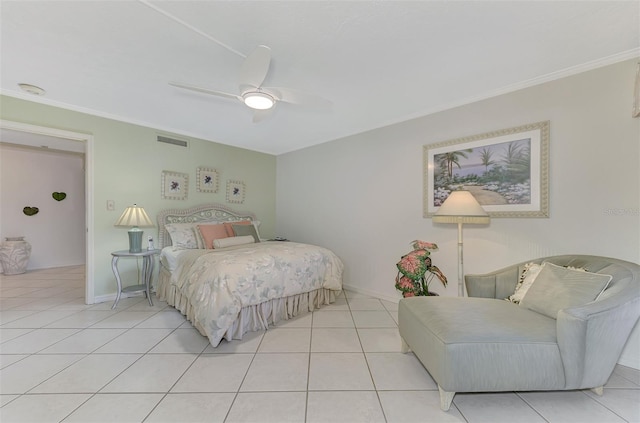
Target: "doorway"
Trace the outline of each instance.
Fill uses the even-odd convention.
[[[93,222],[93,135],[10,121],[0,120],[0,140],[4,139],[4,134],[11,134],[12,143],[26,146],[37,147],[45,146],[49,148],[58,150],[79,152],[80,148],[84,155],[85,178],[84,182],[85,196],[85,231],[85,304],[95,304],[94,285],[94,252],[93,239],[94,235]]]

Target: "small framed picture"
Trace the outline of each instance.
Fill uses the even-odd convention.
[[[188,183],[189,175],[185,173],[180,173],[169,171],[162,171],[162,180],[161,189],[162,199],[186,200],[188,196]]]
[[[227,202],[234,203],[243,203],[245,195],[245,186],[244,182],[239,181],[227,180],[227,187],[226,194]]]
[[[197,191],[200,192],[216,193],[218,190],[219,181],[218,172],[214,169],[201,167],[197,167]]]

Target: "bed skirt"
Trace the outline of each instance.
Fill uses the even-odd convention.
[[[321,288],[316,290],[283,298],[278,298],[255,305],[245,307],[240,310],[240,314],[231,327],[223,337],[228,341],[235,339],[242,339],[243,335],[250,331],[259,331],[268,329],[270,324],[274,325],[283,320],[287,320],[294,317],[311,311],[334,302],[340,291]],[[196,319],[190,303],[187,298],[177,291],[175,286],[170,283],[171,274],[162,264],[159,271],[156,295],[159,300],[165,301],[182,313],[203,336],[207,336],[202,326]]]

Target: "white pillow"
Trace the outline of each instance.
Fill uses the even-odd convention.
[[[193,223],[172,223],[164,226],[170,236],[174,250],[179,249],[194,249],[199,248],[194,230],[195,224]]]
[[[507,300],[517,304],[521,301],[535,280],[539,273],[542,267],[541,265],[532,262],[526,264],[520,278],[515,290],[514,294],[508,297]]]
[[[251,235],[242,236],[232,237],[217,239],[213,240],[213,245],[214,249],[218,249],[232,246],[248,244],[255,243],[255,238]]]

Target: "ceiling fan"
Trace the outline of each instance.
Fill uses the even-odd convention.
[[[331,102],[318,96],[287,88],[277,87],[263,87],[262,85],[268,73],[271,60],[271,49],[264,45],[260,45],[243,61],[238,78],[239,88],[239,94],[228,93],[188,84],[170,81],[170,85],[180,88],[225,98],[235,99],[243,103],[254,111],[253,122],[255,123],[264,120],[272,113],[277,103],[281,102],[325,108],[330,107]]]

